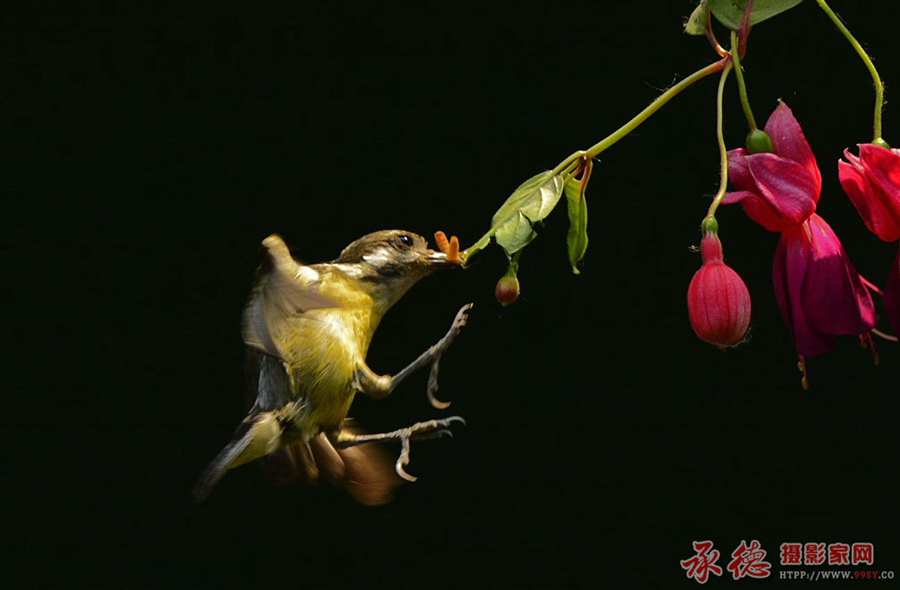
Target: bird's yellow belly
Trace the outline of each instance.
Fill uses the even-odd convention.
[[[304,345],[289,347],[290,353],[288,360],[292,391],[296,399],[306,401],[305,422],[318,431],[338,428],[346,416],[355,395],[354,380],[357,369],[364,361],[369,339],[366,318],[350,309],[329,309],[315,312],[307,312],[303,318],[297,321],[292,341]]]

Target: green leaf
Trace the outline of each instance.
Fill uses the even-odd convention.
[[[708,8],[708,0],[702,0],[688,18],[684,26],[685,33],[689,35],[705,35],[709,15]]]
[[[502,224],[515,217],[516,213],[521,213],[533,223],[543,220],[554,208],[562,194],[562,179],[557,175],[553,175],[551,171],[546,171],[531,178],[518,187],[494,215],[492,219],[492,226],[495,227]]]
[[[569,221],[569,227],[567,235],[567,248],[570,263],[575,274],[579,274],[578,265],[584,257],[588,245],[587,224],[587,205],[585,197],[585,193],[592,167],[590,161],[580,180],[572,176],[565,185],[565,192],[567,200],[567,206]]]
[[[522,249],[536,237],[532,222],[520,211],[515,216],[510,218],[504,223],[498,227],[494,235],[495,239],[500,246],[506,251],[507,255],[511,255]]]
[[[735,31],[740,27],[748,0],[707,0],[714,16],[725,26]],[[783,12],[799,4],[803,0],[754,0],[749,21],[751,25],[756,24]]]
[[[555,175],[549,170],[531,178],[520,185],[511,195],[492,218],[492,231],[497,242],[510,255],[527,245],[536,235],[533,229],[533,224],[542,220],[551,212],[558,202],[563,192],[563,181],[559,175]]]

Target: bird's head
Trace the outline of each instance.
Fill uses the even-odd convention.
[[[360,285],[388,307],[394,303],[417,281],[437,269],[457,267],[461,264],[457,261],[449,261],[446,254],[430,249],[425,239],[418,234],[401,230],[384,230],[365,235],[347,246],[333,263],[354,269],[349,274],[360,281]]]

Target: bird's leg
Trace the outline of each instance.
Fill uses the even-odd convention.
[[[439,363],[442,355],[447,349],[466,323],[468,311],[474,306],[470,303],[463,306],[457,313],[447,333],[434,345],[429,348],[411,363],[393,376],[379,376],[366,365],[362,366],[356,377],[356,388],[363,393],[377,400],[388,395],[404,380],[411,374],[431,362],[431,369],[427,386],[427,392],[430,403],[437,409],[446,409],[451,403],[437,400],[434,396],[438,389],[438,381]]]
[[[435,408],[444,409],[451,404],[437,400],[434,395],[438,388],[438,375],[440,358],[466,323],[468,311],[472,308],[472,304],[466,304],[458,311],[448,332],[437,342],[406,367],[393,376],[387,375],[379,376],[364,363],[357,372],[354,387],[361,392],[377,400],[388,395],[410,374],[430,363],[431,367],[427,389],[429,400]],[[344,448],[379,441],[397,440],[401,441],[401,453],[394,467],[398,475],[407,481],[415,481],[416,477],[409,475],[404,468],[409,462],[410,442],[415,439],[438,438],[446,434],[452,436],[449,426],[454,422],[466,423],[460,416],[455,416],[440,420],[433,420],[417,423],[409,427],[381,434],[356,434],[348,430],[342,430],[330,437],[335,447]]]
[[[337,434],[334,443],[336,447],[343,448],[379,441],[397,440],[401,441],[401,453],[395,465],[396,473],[404,479],[410,481],[416,481],[416,477],[408,474],[404,468],[409,463],[410,447],[410,441],[431,438],[439,438],[446,434],[452,437],[452,432],[448,429],[452,423],[457,422],[465,424],[465,420],[457,415],[441,420],[433,420],[417,423],[409,427],[400,429],[391,432],[376,434],[355,434],[347,430],[342,430]]]
[[[394,388],[408,376],[430,362],[431,368],[427,385],[427,392],[428,398],[433,407],[440,409],[446,409],[451,403],[438,400],[434,396],[438,389],[438,382],[439,364],[441,357],[467,322],[467,314],[474,305],[470,303],[461,307],[457,313],[447,333],[434,345],[428,349],[413,362],[393,376],[390,389]]]

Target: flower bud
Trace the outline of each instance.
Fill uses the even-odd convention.
[[[721,243],[716,234],[706,233],[701,242],[702,267],[695,274],[690,284],[687,295],[689,317],[693,329],[700,339],[722,348],[739,344],[744,338],[748,330],[751,312],[751,302],[749,293],[740,276],[723,262]]]
[[[514,271],[511,266],[506,274],[498,281],[495,290],[495,297],[500,304],[505,307],[515,302],[519,296],[520,290],[520,284]]]

